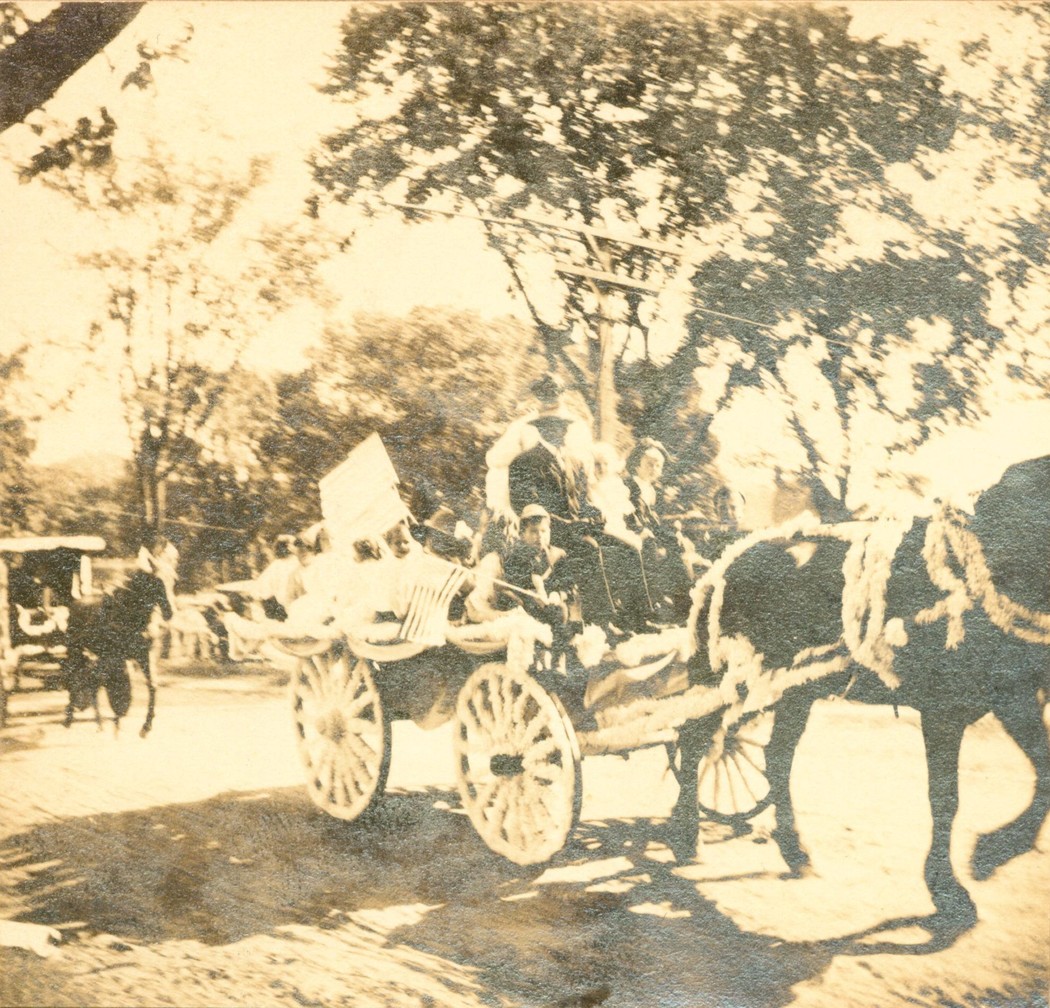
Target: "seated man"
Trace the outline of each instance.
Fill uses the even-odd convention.
[[[661,443],[645,437],[636,446],[627,459],[628,487],[634,512],[627,524],[644,541],[642,554],[654,603],[664,616],[681,624],[688,617],[692,580],[684,558],[685,544],[677,528],[664,523],[661,514],[664,509],[664,498],[661,480],[668,455]]]
[[[304,543],[292,536],[282,535],[274,543],[274,558],[255,580],[256,592],[267,619],[285,621],[288,617],[288,609],[292,602],[303,593],[301,553],[307,550]]]

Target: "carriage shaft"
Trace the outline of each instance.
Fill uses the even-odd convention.
[[[678,728],[685,722],[711,715],[726,705],[718,687],[697,685],[674,697],[638,700],[615,709],[612,715],[615,719],[614,723],[589,731],[579,732],[578,741],[582,755],[593,755],[625,751],[675,740]]]

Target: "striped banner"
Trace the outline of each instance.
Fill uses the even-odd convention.
[[[427,558],[427,564],[421,564],[410,590],[406,612],[400,634],[402,640],[429,646],[442,646],[446,641],[449,605],[468,577],[467,569],[432,556]]]

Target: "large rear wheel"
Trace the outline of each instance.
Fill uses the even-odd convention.
[[[453,734],[459,789],[464,808],[481,837],[490,848],[516,864],[527,865],[546,862],[563,847],[578,822],[581,799],[581,759],[575,732],[559,700],[527,673],[516,672],[497,662],[480,666],[463,685],[457,700]]]
[[[371,807],[384,791],[390,762],[390,725],[385,715],[370,663],[353,655],[340,643],[321,653],[301,658],[292,678],[293,712],[300,756],[307,771],[307,790],[313,802],[329,815],[347,821],[356,819]]]

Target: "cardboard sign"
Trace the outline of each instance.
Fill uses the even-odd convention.
[[[379,435],[373,433],[352,450],[343,462],[319,481],[319,488],[322,512],[333,549],[342,552],[350,552],[354,542],[361,539],[378,537],[408,516],[409,512],[398,491],[399,479]]]

